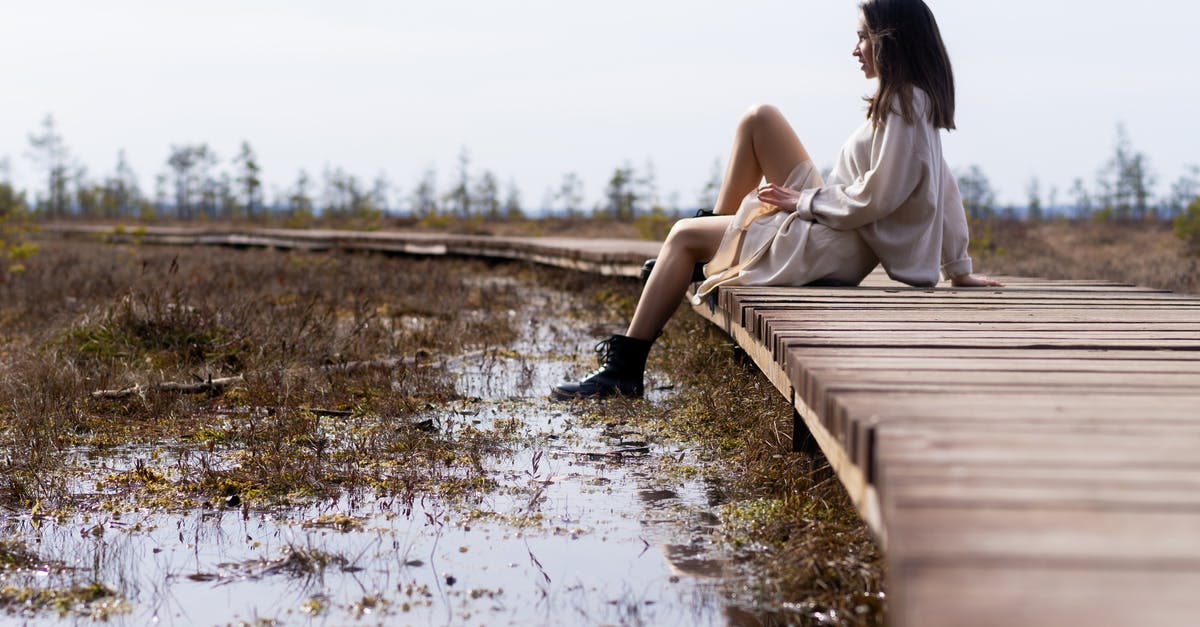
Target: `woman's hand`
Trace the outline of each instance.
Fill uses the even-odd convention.
[[[760,187],[756,191],[758,200],[764,203],[772,205],[789,212],[795,211],[801,195],[799,191],[774,184],[769,183]]]
[[[966,274],[951,278],[951,283],[953,287],[1003,287],[1003,284],[995,280],[985,276],[979,276],[972,274]]]

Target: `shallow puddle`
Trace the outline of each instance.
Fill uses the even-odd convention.
[[[459,399],[427,413],[431,426],[449,434],[468,427],[488,429],[500,421],[517,421],[517,445],[480,461],[495,490],[454,498],[417,497],[411,502],[358,491],[331,502],[267,509],[233,499],[171,513],[136,507],[102,508],[56,520],[35,515],[8,519],[6,536],[25,539],[47,567],[3,573],[3,586],[63,587],[98,580],[117,595],[89,605],[86,613],[114,624],[414,624],[629,624],[684,625],[724,624],[742,615],[725,607],[718,583],[730,572],[711,540],[720,504],[703,481],[664,469],[691,463],[691,450],[654,443],[617,427],[583,427],[583,416],[605,411],[602,403],[554,404],[545,397],[550,386],[593,367],[573,356],[588,352],[594,340],[578,319],[539,320],[545,302],[531,302],[527,310],[508,313],[528,319],[516,345],[455,361]],[[78,464],[92,464],[91,477],[134,469],[154,452],[129,448],[97,458],[80,451]],[[79,615],[23,614],[11,604],[0,622],[76,623]],[[569,298],[548,290],[534,299]],[[648,402],[667,392],[650,391]]]

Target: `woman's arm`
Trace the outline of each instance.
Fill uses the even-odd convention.
[[[851,183],[833,185],[796,192],[783,192],[782,188],[770,185],[760,193],[760,200],[789,210],[794,207],[800,218],[817,222],[828,227],[840,230],[851,230],[879,221],[892,213],[909,199],[924,177],[929,175],[931,155],[919,140],[919,135],[927,130],[928,121],[921,116],[916,124],[908,124],[898,115],[890,116],[883,127],[875,130],[870,139],[872,159],[869,169],[859,175]]]
[[[943,157],[940,162],[941,184],[938,206],[941,217],[941,271],[945,278],[952,280],[957,276],[970,275],[973,271],[972,259],[969,255],[969,229],[964,205],[955,179]]]

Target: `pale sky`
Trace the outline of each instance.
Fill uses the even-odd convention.
[[[832,164],[841,145],[863,118],[862,96],[874,90],[851,55],[858,5],[853,1],[465,0],[205,0],[4,0],[4,34],[0,38],[0,74],[5,82],[0,121],[0,159],[9,158],[17,185],[36,186],[41,177],[27,156],[29,136],[51,112],[69,149],[95,179],[110,175],[123,148],[148,195],[172,144],[207,142],[227,162],[247,139],[257,151],[267,186],[289,187],[302,167],[317,179],[325,166],[341,167],[368,183],[382,171],[407,195],[428,166],[437,169],[440,187],[448,187],[460,148],[467,147],[476,175],[485,169],[520,186],[526,208],[536,206],[567,171],[579,172],[590,204],[597,201],[611,172],[628,160],[638,169],[652,161],[661,195],[692,207],[717,158],[724,160],[736,121],[749,104],[764,102],[780,106],[821,168]],[[955,170],[978,164],[989,177],[1002,203],[1024,203],[1027,183],[1034,175],[1064,203],[1077,176],[1093,187],[1097,171],[1113,151],[1117,123],[1124,123],[1134,147],[1147,155],[1161,196],[1189,164],[1200,164],[1200,77],[1194,31],[1200,22],[1200,3],[1181,0],[1148,0],[1135,4],[1105,0],[931,0],[954,66],[958,87],[958,130],[945,136],[946,157]]]

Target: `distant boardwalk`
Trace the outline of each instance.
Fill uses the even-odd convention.
[[[313,250],[357,250],[420,255],[452,255],[524,260],[604,275],[637,276],[644,260],[657,255],[661,246],[659,242],[620,239],[553,237],[495,237],[483,235],[464,235],[418,231],[360,231],[309,229],[248,229],[173,227],[116,228],[109,226],[67,224],[44,224],[43,231],[69,237],[96,237],[115,242],[139,242],[168,245],[204,245]]]
[[[888,563],[889,620],[897,625],[1195,625],[1200,604],[1200,298],[1105,282],[1005,278],[1006,289],[909,289],[876,272],[859,288],[724,288],[696,310],[733,336],[793,406],[825,453],[863,515],[885,544]],[[201,232],[184,229],[147,229],[143,241],[313,248],[342,248],[517,258],[604,274],[632,275],[659,247],[651,242],[281,230]],[[112,236],[112,227],[50,226],[50,232]]]

